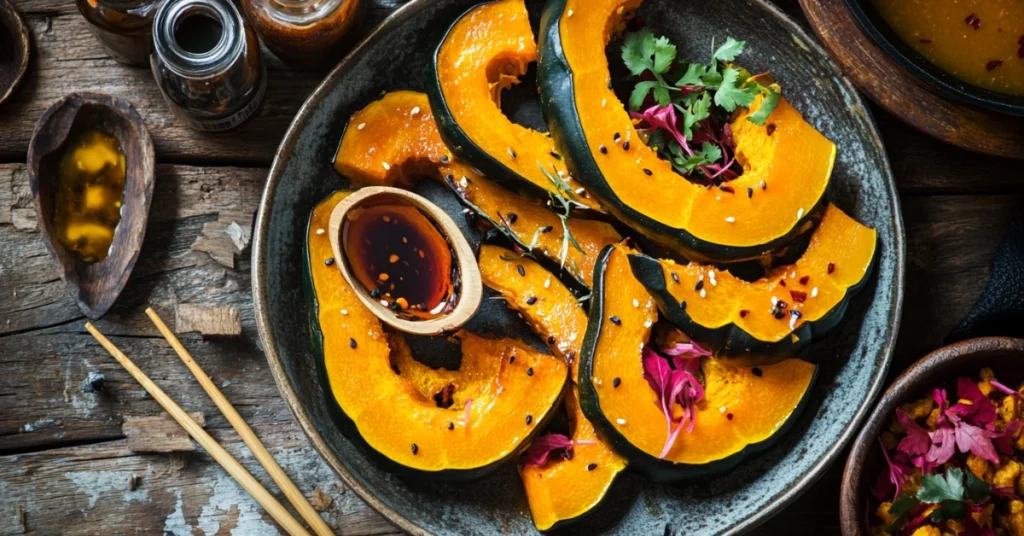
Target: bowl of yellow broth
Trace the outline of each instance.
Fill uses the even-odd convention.
[[[1024,0],[845,0],[863,30],[893,59],[940,94],[955,100],[1010,115],[1024,116]]]

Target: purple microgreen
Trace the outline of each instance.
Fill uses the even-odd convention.
[[[894,462],[881,440],[879,438],[879,444],[888,467],[889,477],[889,481],[895,489],[892,501],[895,500],[901,493],[903,484],[909,479],[908,470],[910,469]]]
[[[999,452],[1009,456],[1013,455],[1014,451],[1012,442],[1014,437],[1024,424],[1024,420],[1014,419],[1008,423],[998,437],[993,439],[993,443]]]
[[[687,370],[690,366],[689,360],[681,359],[682,355],[674,356],[677,366],[674,370],[666,358],[648,346],[644,346],[642,353],[642,362],[645,378],[652,389],[658,396],[658,404],[665,418],[667,439],[658,459],[665,459],[685,424],[687,433],[691,433],[696,420],[696,406],[705,396],[704,388],[693,374]],[[683,411],[682,417],[677,423],[674,414],[675,404],[679,404]]]
[[[962,421],[956,424],[955,431],[955,438],[958,449],[963,453],[972,453],[995,464],[999,464],[999,457],[993,444],[992,439],[999,437],[999,433],[981,428]]]
[[[555,451],[562,450],[561,457],[564,459],[570,459],[572,455],[570,453],[571,449],[576,446],[589,445],[597,444],[595,440],[586,440],[574,441],[563,435],[554,433],[550,433],[539,437],[532,442],[530,447],[522,460],[522,465],[534,465],[543,466]]]
[[[932,443],[928,451],[925,456],[925,460],[934,466],[942,465],[948,461],[952,457],[955,452],[956,443],[954,429],[947,424],[936,428],[933,432],[929,432]]]
[[[909,456],[923,455],[927,453],[932,442],[927,431],[920,426],[917,422],[901,409],[897,407],[896,414],[897,420],[904,429],[907,435],[901,440],[897,448],[898,451],[903,452]]]
[[[989,384],[994,388],[1000,391],[1009,396],[1016,398],[1021,398],[1021,393],[993,379],[994,380],[989,380]]]

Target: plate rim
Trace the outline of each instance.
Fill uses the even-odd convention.
[[[409,534],[432,536],[428,531],[384,503],[365,487],[331,451],[299,401],[285,371],[277,350],[277,340],[270,329],[269,312],[266,302],[266,242],[270,224],[269,211],[289,158],[282,158],[282,154],[290,154],[297,144],[299,131],[364,48],[382,39],[395,24],[417,14],[431,5],[434,0],[411,0],[390,14],[357,44],[326,76],[304,102],[285,132],[267,176],[256,217],[252,249],[252,289],[254,313],[259,338],[276,385],[290,410],[318,454],[359,498],[390,522]],[[867,398],[846,425],[837,440],[809,470],[797,479],[782,493],[772,498],[769,505],[721,534],[739,534],[759,526],[788,506],[823,475],[858,431],[886,382],[902,318],[905,281],[906,238],[899,196],[888,155],[873,116],[854,85],[818,41],[788,15],[767,0],[747,0],[776,18],[800,43],[825,59],[826,64],[845,91],[850,108],[858,112],[871,139],[884,162],[882,169],[885,185],[892,199],[890,214],[893,224],[895,242],[892,247],[895,260],[893,300],[888,313],[890,330],[881,351],[879,371],[869,387]]]

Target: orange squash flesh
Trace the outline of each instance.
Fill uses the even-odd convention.
[[[391,92],[352,115],[344,133],[334,163],[335,171],[352,180],[355,186],[372,186],[411,185],[418,177],[435,175],[443,157],[451,158],[451,153],[440,138],[426,95],[418,92],[403,90]]]
[[[592,445],[574,446],[572,460],[551,459],[542,466],[521,465],[519,470],[536,527],[540,530],[548,530],[558,523],[574,519],[588,512],[600,502],[617,475],[626,465],[625,460],[599,438],[593,426],[582,413],[575,384],[566,395],[565,408],[568,415],[571,439],[575,441],[597,441]],[[501,294],[509,308],[518,311],[533,330],[570,364],[573,382],[577,379],[579,354],[586,328],[587,318],[574,295],[552,274],[530,259],[504,260],[514,256],[513,252],[496,246],[484,245],[479,253],[479,265],[485,285]],[[594,469],[588,470],[590,464],[597,464]],[[523,276],[517,269],[523,267]],[[537,300],[530,304],[531,297]]]
[[[438,50],[436,58],[436,69],[441,98],[453,124],[451,128],[460,130],[460,139],[444,138],[454,147],[461,148],[463,157],[491,175],[490,167],[502,168],[505,173],[545,191],[558,193],[558,189],[541,170],[541,167],[564,180],[569,177],[565,162],[557,154],[554,142],[549,135],[514,123],[501,111],[501,92],[517,83],[537,57],[537,50],[524,0],[496,0],[473,8],[452,26]],[[480,149],[494,165],[473,162],[462,142],[462,137]],[[585,191],[578,194],[570,178],[569,196],[592,209],[600,207]],[[442,136],[446,130],[442,124]]]
[[[353,115],[345,132],[335,160],[335,169],[358,185],[371,186],[411,185],[420,176],[441,180],[479,214],[507,232],[523,247],[533,245],[532,250],[560,264],[563,235],[560,219],[539,200],[507,190],[488,179],[450,154],[439,136],[427,98],[422,92],[396,91],[389,93]],[[607,222],[574,218],[569,221],[570,232],[584,251],[580,252],[570,245],[566,251],[564,267],[573,277],[589,286],[596,256],[604,246],[621,240],[621,235]],[[553,230],[540,233],[540,229],[549,227]]]
[[[611,88],[606,46],[624,26],[624,18],[640,6],[643,0],[567,0],[558,20],[561,50],[572,71],[572,102],[557,106],[573,106],[598,173],[586,173],[581,169],[574,169],[593,195],[598,196],[607,210],[663,243],[680,233],[689,235],[706,246],[707,251],[684,251],[690,258],[715,257],[715,247],[752,248],[777,242],[803,229],[806,218],[819,207],[830,179],[837,147],[803,119],[798,111],[783,98],[765,126],[758,126],[746,119],[760,107],[760,96],[749,110],[742,109],[731,125],[743,174],[729,183],[735,195],[689,182],[674,171],[671,164],[644,143],[628,113]],[[621,142],[611,142],[618,132]],[[607,155],[598,151],[604,145]]]
[[[716,359],[703,359],[701,369],[707,398],[697,408],[696,423],[691,433],[681,432],[665,460],[677,464],[701,465],[724,459],[771,437],[786,423],[802,401],[814,378],[815,366],[797,359],[789,359],[777,364],[758,368],[759,375],[751,368],[736,367]],[[590,381],[604,419],[615,426],[615,431],[633,446],[655,458],[661,453],[667,438],[666,423],[655,393],[643,376],[641,348],[650,335],[649,322],[656,318],[651,299],[642,285],[632,276],[626,248],[619,248],[609,257],[605,270],[606,285],[614,290],[603,295],[603,312],[605,317],[618,316],[622,325],[607,323],[600,331],[592,364]],[[640,308],[632,306],[632,298],[643,297]],[[676,404],[674,417],[682,418],[681,408]],[[619,387],[614,386],[614,378],[620,378]]]
[[[847,298],[848,291],[862,282],[871,268],[877,245],[877,232],[857,222],[833,205],[829,205],[804,254],[795,264],[774,268],[765,278],[752,282],[745,281],[713,266],[696,263],[678,265],[671,261],[662,261],[667,289],[677,303],[686,301],[685,312],[695,324],[711,329],[734,324],[759,340],[773,342],[781,341],[805,323],[817,321],[832,311]],[[772,316],[773,299],[785,301],[788,307],[782,319]],[[699,280],[704,280],[702,298],[697,286]],[[799,319],[792,316],[792,310],[800,311]],[[713,272],[715,284],[711,284]]]
[[[317,206],[311,219],[308,237],[311,276],[316,295],[318,320],[323,339],[323,356],[327,379],[335,402],[354,424],[360,437],[368,446],[394,464],[426,475],[444,472],[471,472],[496,467],[498,463],[518,454],[549,415],[562,394],[569,368],[558,358],[541,354],[512,339],[488,339],[461,332],[463,358],[459,371],[438,371],[415,365],[404,344],[396,344],[394,355],[379,320],[363,306],[336,266],[327,266],[324,260],[333,256],[328,235],[316,233],[318,229],[326,229],[332,210],[348,193],[339,191]],[[455,404],[445,410],[435,403],[429,391],[451,382],[455,383]],[[469,423],[462,419],[466,399],[472,399]],[[393,358],[401,374],[392,369]],[[532,415],[531,425],[526,423],[526,415]]]

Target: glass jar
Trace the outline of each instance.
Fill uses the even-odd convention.
[[[153,35],[154,50],[151,59],[152,72],[165,99],[176,114],[194,130],[216,132],[237,127],[254,114],[263,100],[267,77],[256,35],[230,0],[165,0],[155,16]]]
[[[110,55],[118,62],[143,68],[149,64],[149,57],[152,50],[152,25],[154,16],[161,0],[76,0],[76,5],[88,23],[90,29]]]
[[[255,27],[263,42],[275,55],[289,63],[307,67],[323,67],[332,66],[341,59],[347,45],[351,43],[351,33],[360,12],[361,0],[242,0],[243,8]]]

